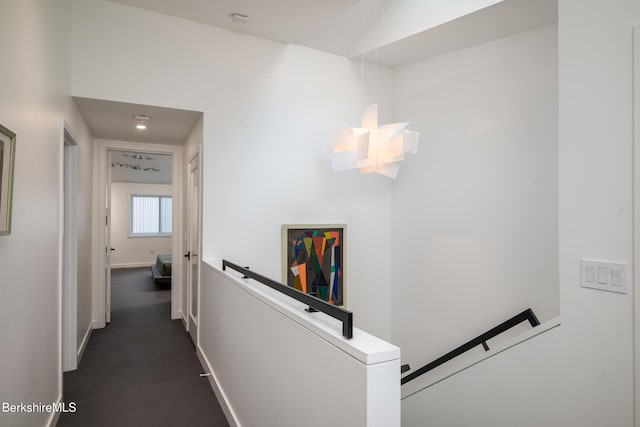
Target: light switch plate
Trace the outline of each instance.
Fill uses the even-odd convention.
[[[596,260],[582,259],[580,262],[581,275],[580,273],[582,287],[620,293],[624,294],[628,293],[628,287],[626,273],[626,263]]]

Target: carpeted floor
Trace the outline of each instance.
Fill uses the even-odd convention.
[[[61,414],[57,426],[97,426],[228,426],[226,419],[206,378],[198,376],[204,371],[195,353],[194,347],[180,320],[170,320],[170,290],[168,286],[154,285],[149,268],[112,270],[112,322],[104,329],[94,330],[78,369],[64,374],[64,399],[65,403],[76,402],[77,412]]]

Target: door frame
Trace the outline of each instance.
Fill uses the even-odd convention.
[[[77,332],[77,275],[78,271],[77,256],[77,225],[79,212],[78,201],[78,146],[70,131],[67,123],[62,118],[62,153],[60,209],[60,219],[61,235],[60,239],[61,251],[61,344],[61,351],[62,371],[65,372],[77,369],[78,359]]]
[[[633,27],[633,64],[632,85],[633,103],[632,107],[633,121],[632,133],[633,137],[632,151],[633,171],[633,180],[632,184],[633,192],[633,304],[633,327],[634,365],[634,426],[640,427],[640,25]]]
[[[196,268],[197,270],[197,305],[196,309],[197,315],[197,320],[192,320],[191,311],[193,298],[192,295],[192,279],[191,258],[187,259],[185,265],[187,266],[186,275],[186,327],[196,345],[199,343],[199,332],[200,300],[202,237],[202,163],[201,148],[199,145],[196,151],[186,165],[187,175],[187,192],[185,196],[187,197],[186,222],[186,234],[187,250],[191,251],[192,246],[191,237],[191,224],[192,192],[193,185],[192,178],[192,170],[197,168],[199,176],[199,183],[197,193],[198,200],[197,211],[197,254]]]
[[[96,140],[96,147],[94,154],[94,206],[93,220],[94,240],[93,248],[95,268],[94,273],[93,302],[94,328],[102,328],[106,326],[106,287],[104,274],[105,266],[104,248],[106,247],[106,237],[102,231],[105,219],[106,199],[107,160],[109,151],[133,151],[151,154],[172,154],[172,185],[173,189],[172,228],[172,256],[174,260],[181,259],[183,252],[183,244],[180,236],[183,236],[183,207],[182,146],[109,140]],[[171,319],[179,319],[182,305],[181,297],[183,284],[181,262],[174,262],[172,273],[171,300]]]
[[[112,220],[111,213],[112,209],[111,208],[112,204],[111,200],[112,170],[108,166],[105,170],[105,196],[103,200],[105,201],[105,219],[103,233],[102,233],[105,239],[104,266],[104,271],[103,275],[105,283],[105,290],[104,294],[105,298],[105,321],[107,324],[111,322],[111,256],[113,249],[111,245],[111,224]],[[112,164],[113,153],[112,150],[107,150],[106,156],[106,165]]]

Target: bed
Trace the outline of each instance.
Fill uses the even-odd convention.
[[[171,284],[172,264],[172,255],[157,255],[156,263],[151,265],[152,274],[154,283],[159,284]]]

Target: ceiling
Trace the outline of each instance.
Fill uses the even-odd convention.
[[[380,46],[375,49],[364,52],[356,57],[364,55],[369,57],[375,55],[376,63],[392,68],[444,54],[494,40],[552,25],[557,22],[557,0],[505,0],[478,10],[474,12],[446,22],[388,44]]]
[[[448,0],[187,0],[108,0],[113,2],[285,43],[293,43],[351,58],[362,58],[392,68],[434,56],[557,23],[557,0],[475,0],[476,7],[465,14],[452,15],[439,21],[436,15],[449,7],[465,5],[465,2],[453,3]],[[185,141],[196,123],[202,116],[201,112],[76,97],[73,97],[95,138],[148,143],[180,145]],[[136,130],[134,115],[145,115],[150,117],[145,131]],[[229,18],[232,13],[239,13],[249,16],[249,21],[243,24],[235,23]],[[397,37],[370,41],[379,29],[381,33],[393,33]]]
[[[113,2],[273,40],[287,44],[292,43],[351,58],[362,58],[390,68],[482,43],[557,23],[557,0],[481,0],[452,2],[452,0],[230,0],[108,0]],[[249,16],[247,23],[235,23],[229,18],[234,12]],[[389,40],[373,40],[377,33],[395,34]],[[458,10],[458,14],[446,14],[452,10]]]
[[[249,34],[285,43],[292,43],[323,25],[327,20],[359,2],[361,0],[183,0],[179,1],[171,0],[111,0],[111,1],[135,7],[231,30]],[[249,16],[249,21],[245,23],[235,23],[229,18],[232,13],[237,13]]]
[[[94,137],[100,139],[116,140],[134,142],[144,142],[160,144],[181,145],[188,137],[197,121],[202,117],[202,112],[127,103],[76,97],[74,97],[75,102],[84,118]],[[134,115],[144,115],[150,118],[147,122],[147,129],[143,131],[136,129]]]

